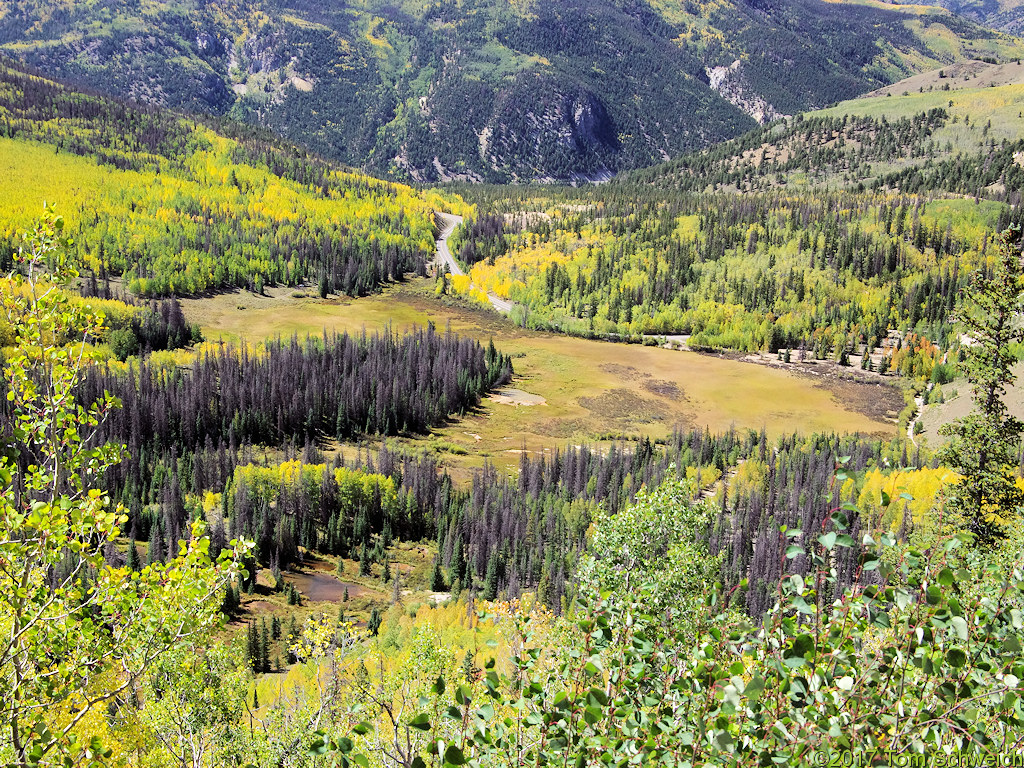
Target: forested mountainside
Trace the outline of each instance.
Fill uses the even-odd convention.
[[[758,121],[820,107],[895,81],[914,72],[973,57],[1014,58],[1024,52],[1019,41],[938,8],[865,3],[636,0],[541,2],[370,0],[341,4],[281,0],[138,2],[111,0],[100,3],[27,1],[0,7],[0,50],[77,83],[149,103],[240,118],[266,126],[320,154],[381,174],[414,180],[575,180],[604,178],[619,170],[640,167],[741,134]]]
[[[43,200],[59,206],[75,236],[74,251],[101,281],[109,275],[122,275],[129,290],[138,295],[182,294],[220,288],[315,283],[323,293],[365,294],[410,272],[424,272],[424,260],[433,253],[434,212],[457,203],[433,192],[420,192],[342,169],[270,137],[226,124],[219,130],[163,110],[130,105],[109,98],[82,94],[0,60],[0,197],[0,269],[9,270],[17,232],[35,217]]]
[[[1024,29],[1024,6],[1019,0],[915,0],[911,3],[904,0],[895,0],[899,4],[903,5],[918,4],[927,4],[941,6],[959,15],[981,22],[989,26],[1019,35]]]
[[[703,151],[683,155],[671,161],[622,176],[622,181],[682,191],[746,191],[879,188],[915,192],[948,192],[1006,199],[1015,205],[1021,152],[1024,147],[1024,65],[1015,62],[999,64],[977,61],[924,73],[867,95],[824,109],[777,121]],[[955,174],[939,170],[947,165],[957,167]]]

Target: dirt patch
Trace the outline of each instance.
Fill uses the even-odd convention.
[[[684,393],[675,382],[665,380],[653,379],[648,379],[643,382],[644,389],[653,394],[675,401],[677,401],[685,399]]]
[[[553,438],[567,439],[582,434],[587,434],[592,431],[592,425],[588,421],[581,419],[556,418],[537,421],[532,425],[531,430],[536,434]]]
[[[620,422],[648,423],[654,421],[664,420],[667,415],[666,410],[657,402],[640,396],[631,390],[624,388],[617,388],[594,397],[584,397],[579,399],[579,404],[585,408],[605,418]]]
[[[835,379],[820,382],[818,386],[826,389],[832,393],[838,402],[851,409],[863,414],[876,421],[895,422],[904,405],[903,395],[897,387],[888,383],[855,381]]]
[[[275,604],[267,601],[256,600],[254,601],[246,602],[243,607],[249,612],[258,614],[263,613],[269,613],[274,612],[277,607]]]
[[[605,363],[600,366],[601,371],[618,377],[627,380],[632,381],[645,376],[650,374],[643,373],[634,367],[617,363]]]
[[[540,405],[545,405],[546,401],[543,397],[517,389],[511,388],[498,389],[493,395],[489,398],[496,403],[509,405],[530,407]]]

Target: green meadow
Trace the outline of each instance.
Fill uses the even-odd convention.
[[[516,402],[517,397],[485,400],[479,409],[425,437],[403,438],[404,444],[445,455],[453,466],[465,468],[490,462],[500,467],[517,467],[522,450],[537,453],[570,445],[603,443],[618,437],[662,439],[676,427],[709,429],[713,433],[733,428],[764,430],[771,436],[799,432],[856,432],[881,436],[895,436],[894,419],[904,404],[900,390],[887,384],[864,384],[756,365],[736,358],[645,346],[605,342],[525,330],[494,313],[455,302],[443,303],[431,295],[429,280],[416,280],[367,298],[325,300],[284,288],[261,296],[241,291],[182,301],[188,320],[199,323],[207,340],[257,344],[266,338],[327,332],[372,332],[388,327],[400,331],[431,322],[485,341],[492,339],[501,350],[514,356],[516,376],[510,387],[544,401],[534,405]]]

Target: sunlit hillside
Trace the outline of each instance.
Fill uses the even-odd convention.
[[[44,201],[58,206],[74,229],[77,250],[91,269],[102,275],[123,275],[128,288],[137,295],[180,294],[237,286],[261,289],[264,284],[318,284],[326,291],[359,295],[418,270],[433,251],[435,210],[461,209],[458,200],[433,192],[420,192],[342,169],[267,138],[228,129],[235,139],[186,118],[72,92],[52,82],[0,63],[0,236],[10,250],[17,232],[38,216]]]

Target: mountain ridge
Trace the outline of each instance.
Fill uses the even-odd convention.
[[[788,3],[734,0],[620,0],[504,3],[491,0],[365,1],[336,5],[300,0],[191,1],[105,0],[101,3],[29,1],[0,10],[0,50],[74,84],[185,111],[226,115],[263,126],[334,160],[386,177],[423,182],[460,180],[500,182],[600,180],[622,170],[646,166],[744,133],[760,119],[818,108],[891,83],[916,72],[976,56],[1003,60],[1024,54],[1022,42],[939,9],[811,0]],[[712,87],[710,72],[739,63],[743,82],[723,95]]]

